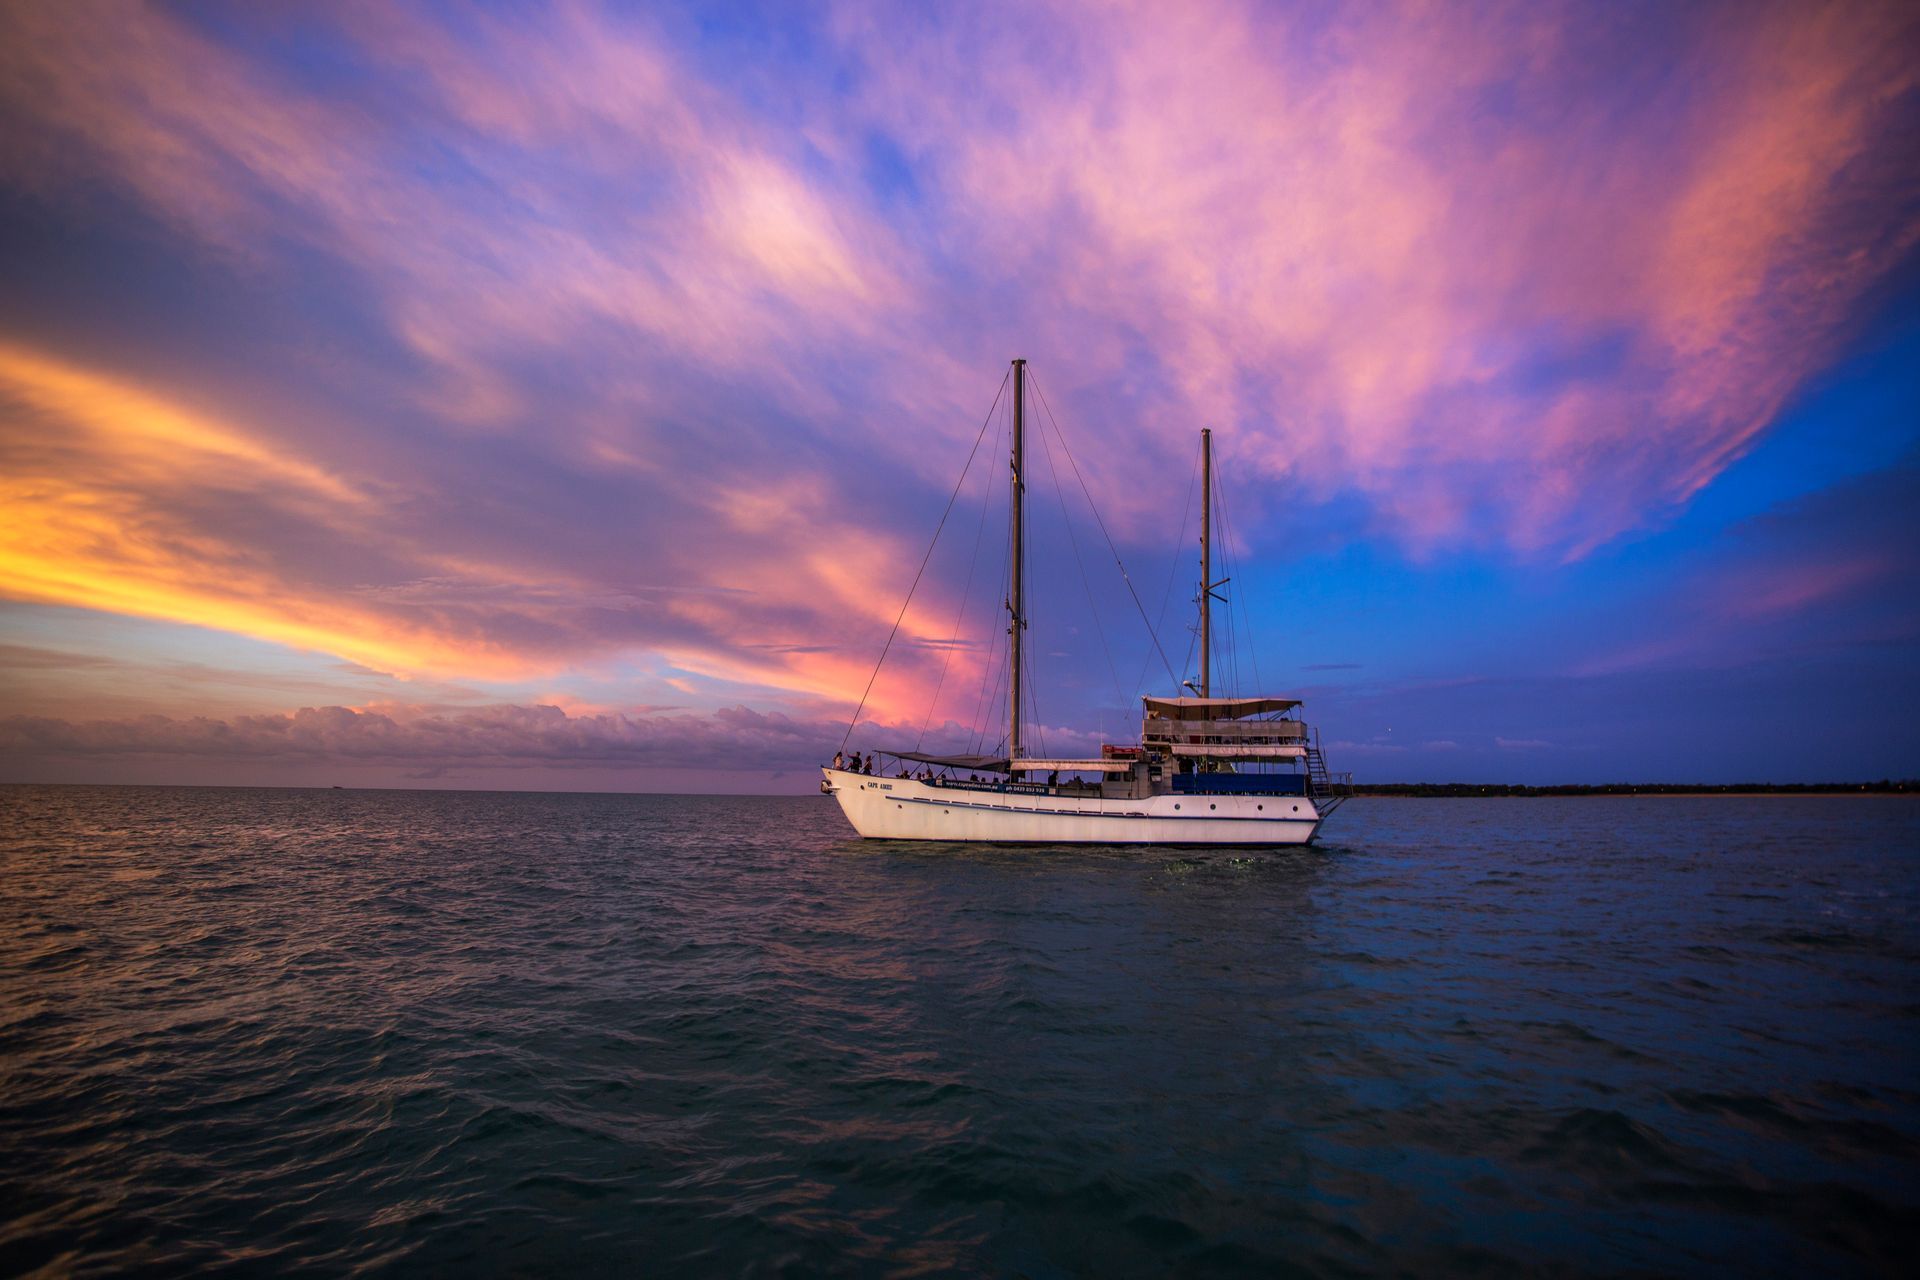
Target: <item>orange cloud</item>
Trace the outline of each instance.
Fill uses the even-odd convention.
[[[514,566],[422,545],[399,529],[384,486],[342,477],[255,432],[133,384],[8,344],[0,349],[0,596],[199,625],[338,656],[390,673],[494,681],[535,678],[638,643],[672,665],[730,685],[830,705],[855,701],[872,668],[867,636],[892,624],[895,608],[872,584],[903,582],[913,563],[904,544],[836,517],[830,493],[801,479],[776,490],[722,489],[704,500],[716,545],[756,544],[782,553],[728,556],[710,567],[712,589],[664,593],[644,600],[543,565]],[[286,544],[334,543],[335,558],[399,568],[403,581],[346,585],[315,579],[286,562]],[[888,714],[918,689],[913,639],[945,632],[931,589],[906,620],[902,652],[873,709]],[[283,540],[249,544],[205,526],[200,511],[236,497],[269,506]],[[580,618],[612,613],[640,618],[628,635],[584,630]],[[512,638],[530,623],[548,636],[536,645]]]
[[[311,357],[299,423],[233,411],[221,392],[251,353],[208,345],[166,390],[13,339],[0,342],[5,595],[221,627],[398,671],[509,681],[622,661],[689,686],[850,704],[921,551],[911,485],[941,493],[1005,357],[1030,355],[1114,527],[1143,538],[1172,524],[1198,425],[1218,426],[1235,497],[1303,505],[1359,493],[1369,518],[1417,553],[1479,540],[1537,555],[1576,556],[1665,512],[1716,476],[1830,356],[1863,296],[1920,235],[1889,122],[1916,85],[1910,10],[1864,5],[1641,12],[1630,21],[1575,7],[1282,10],[1217,4],[1024,9],[1021,22],[833,14],[846,86],[717,83],[644,16],[576,4],[444,25],[400,6],[330,10],[318,21],[354,76],[290,75],[248,16],[220,29],[171,8],[0,7],[0,174],[65,211],[105,188],[153,216],[212,275],[300,287],[353,314],[350,355]],[[951,583],[932,580],[907,616],[879,711],[913,710],[936,680],[953,609]],[[865,161],[875,139],[913,158],[914,188],[891,207]],[[986,655],[956,653],[948,685],[970,686]]]
[[[243,546],[201,529],[174,505],[187,491],[271,496],[287,519],[353,524],[369,518],[371,500],[361,488],[218,419],[204,416],[138,387],[11,346],[0,346],[0,404],[8,409],[0,449],[0,594],[23,600],[75,606],[197,624],[346,657],[388,671],[461,670],[473,675],[518,669],[511,655],[455,645],[424,630],[402,628],[372,612],[300,594],[272,566],[264,549]]]

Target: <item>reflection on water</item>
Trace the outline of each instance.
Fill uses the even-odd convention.
[[[946,848],[852,841],[830,800],[0,787],[0,867],[8,885],[0,963],[0,1269],[630,1270],[1082,1274],[1503,1270],[1890,1269],[1916,1246],[1917,804],[1895,799],[1359,801],[1340,812],[1321,847],[1238,858],[1224,851]]]

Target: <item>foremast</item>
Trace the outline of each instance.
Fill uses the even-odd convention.
[[[1201,697],[1210,697],[1211,614],[1210,603],[1212,592],[1210,565],[1211,489],[1211,429],[1203,428],[1201,432],[1202,507],[1200,530],[1201,573],[1200,582],[1200,640],[1199,693]]]
[[[1013,763],[1024,758],[1022,742],[1022,634],[1027,624],[1024,603],[1023,567],[1024,563],[1024,405],[1025,359],[1013,359],[1012,364],[1013,415],[1010,472],[1010,543],[1011,559],[1009,600],[1009,717],[1010,721],[1008,759],[1011,778]]]

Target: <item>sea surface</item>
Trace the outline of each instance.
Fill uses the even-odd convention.
[[[428,792],[8,787],[0,806],[0,1273],[837,1275],[1911,1274],[1920,1230],[1920,801],[1894,798],[1356,799],[1313,848],[1248,856],[1163,849],[977,849],[859,842],[827,797],[743,798]]]

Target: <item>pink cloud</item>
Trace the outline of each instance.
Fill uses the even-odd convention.
[[[1386,525],[1417,548],[1491,537],[1524,550],[1576,555],[1681,503],[1728,464],[1831,353],[1856,299],[1916,242],[1920,220],[1884,194],[1904,173],[1894,115],[1916,82],[1913,14],[1896,6],[1778,6],[1658,12],[1626,35],[1581,7],[1347,9],[1325,24],[1232,4],[1046,9],[1018,23],[957,22],[907,36],[865,15],[847,18],[848,39],[870,42],[871,116],[938,161],[984,258],[1012,257],[1052,302],[1055,320],[1022,318],[1088,382],[1128,388],[1144,352],[1166,369],[1167,387],[1130,392],[1132,411],[1179,449],[1191,424],[1231,425],[1234,465],[1312,493],[1353,486],[1370,495]]]
[[[901,491],[943,493],[1007,355],[1028,354],[1122,535],[1165,529],[1199,424],[1215,425],[1253,536],[1295,522],[1317,500],[1358,493],[1373,524],[1419,555],[1483,541],[1527,555],[1572,556],[1665,516],[1737,457],[1841,341],[1863,294],[1916,242],[1896,113],[1915,85],[1912,11],[1896,6],[1770,6],[1612,15],[1568,6],[1336,9],[1312,18],[1224,3],[954,14],[836,10],[829,34],[850,89],[771,83],[792,66],[718,82],[662,26],[594,4],[475,18],[458,30],[404,7],[347,7],[313,18],[367,74],[326,92],[272,65],[269,12],[216,32],[190,11],[19,5],[0,12],[0,175],[65,210],[101,189],[132,200],[227,269],[284,287],[309,256],[349,281],[391,366],[314,341],[306,386],[244,394],[246,356],[210,349],[168,377],[11,334],[0,362],[18,575],[0,584],[12,597],[201,622],[410,674],[532,680],[625,661],[719,702],[777,702],[803,717],[856,697],[931,523]],[[938,677],[957,584],[938,577],[915,604],[879,715],[917,709]],[[919,195],[903,214],[869,189],[860,156],[877,135],[912,157]],[[961,650],[948,679],[969,690],[988,653]]]

